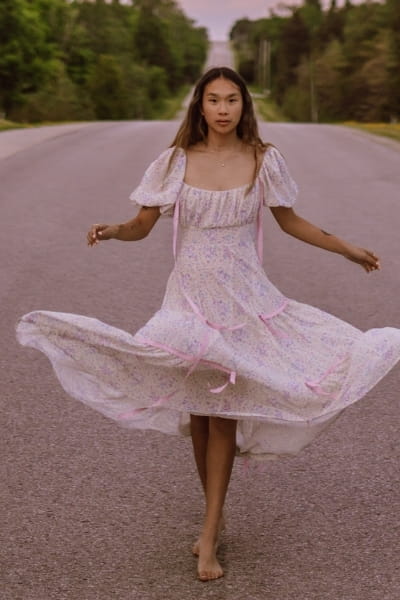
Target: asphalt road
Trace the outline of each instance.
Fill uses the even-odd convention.
[[[1,600],[380,600],[400,599],[399,540],[399,397],[400,371],[398,367],[297,458],[266,464],[260,471],[247,473],[237,462],[227,503],[228,526],[220,553],[227,575],[221,580],[204,584],[196,580],[196,563],[189,550],[201,522],[202,500],[187,439],[124,430],[67,396],[57,384],[47,361],[40,353],[17,346],[13,329],[17,317],[36,308],[87,314],[134,332],[159,306],[171,266],[171,220],[162,218],[149,238],[135,245],[111,241],[89,250],[84,235],[91,222],[128,220],[135,212],[126,200],[148,163],[170,143],[176,129],[176,122],[106,122],[54,133],[55,137],[16,151],[0,160],[1,200],[0,273],[1,392],[1,521]],[[382,272],[367,275],[353,263],[293,240],[279,231],[270,214],[265,217],[265,266],[273,282],[289,296],[321,307],[363,329],[387,325],[400,327],[399,148],[358,132],[334,126],[262,124],[262,135],[282,150],[301,189],[297,212],[327,230],[374,250],[382,257]]]

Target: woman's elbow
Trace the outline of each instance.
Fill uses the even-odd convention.
[[[296,225],[297,219],[292,217],[290,218],[281,219],[278,223],[279,226],[281,230],[282,231],[287,234],[292,235],[293,231],[296,229]]]
[[[151,230],[151,228],[142,223],[138,223],[136,229],[136,238],[138,241],[146,238],[149,234]]]
[[[292,208],[284,207],[280,206],[271,208],[273,215],[281,230],[286,233],[290,234],[295,226],[298,219],[298,217]]]
[[[147,219],[142,219],[139,217],[136,222],[136,227],[138,238],[140,240],[145,238],[149,235],[155,224],[155,221],[154,221]]]

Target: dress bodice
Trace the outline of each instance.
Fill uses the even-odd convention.
[[[255,222],[260,202],[260,185],[258,180],[249,191],[249,185],[222,191],[216,191],[197,188],[183,183],[179,198],[180,206],[180,217],[179,222],[182,227],[209,228],[220,228],[246,225]]]
[[[193,187],[184,182],[187,157],[183,148],[170,148],[163,152],[147,169],[139,185],[130,195],[130,199],[136,204],[142,206],[158,206],[162,215],[173,216],[176,201],[179,199],[180,225],[201,228],[216,228],[250,224],[256,220],[258,207],[262,204],[266,206],[283,206],[290,207],[294,204],[297,194],[297,185],[291,177],[283,157],[275,147],[270,145],[265,152],[256,180],[252,186],[247,185],[227,190],[210,190]]]

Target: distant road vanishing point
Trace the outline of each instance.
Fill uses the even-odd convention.
[[[229,42],[221,41],[214,41],[216,42],[211,42],[209,54],[206,62],[205,69],[206,70],[213,67],[220,66],[224,66],[234,68],[234,61],[233,54],[229,46]]]

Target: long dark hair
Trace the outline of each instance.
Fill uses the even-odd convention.
[[[171,158],[170,164],[171,164],[179,148],[186,149],[199,142],[204,142],[208,133],[208,127],[206,122],[202,113],[202,104],[205,87],[215,79],[222,78],[229,80],[239,88],[241,95],[243,104],[242,115],[237,127],[237,136],[245,143],[254,147],[256,162],[255,176],[257,174],[260,162],[260,157],[269,145],[264,143],[259,136],[258,126],[254,111],[253,103],[245,82],[241,76],[233,70],[227,67],[214,67],[204,73],[195,86],[192,98],[183,121],[170,147],[176,146]]]

